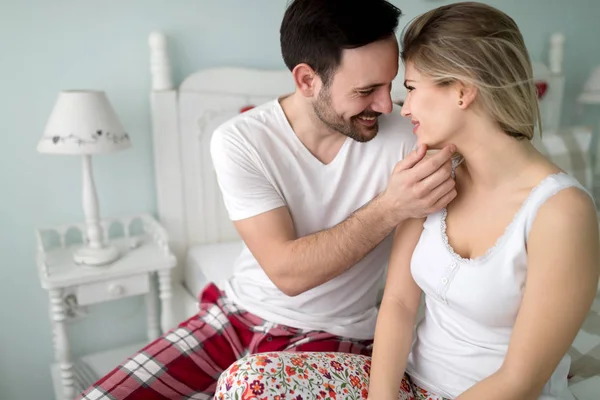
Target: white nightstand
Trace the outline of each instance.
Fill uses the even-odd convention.
[[[83,390],[147,343],[142,343],[82,357],[78,360],[71,359],[66,323],[79,307],[139,295],[146,295],[148,340],[153,340],[161,334],[158,318],[157,291],[152,279],[154,274],[158,274],[161,308],[162,327],[173,327],[175,323],[171,306],[172,293],[170,271],[177,263],[169,248],[166,232],[155,219],[147,214],[133,217],[108,220],[100,222],[106,238],[119,249],[121,257],[111,264],[103,266],[83,266],[75,264],[72,257],[73,251],[79,247],[85,234],[84,224],[66,225],[36,230],[38,254],[37,264],[42,287],[49,291],[50,305],[50,316],[53,328],[55,357],[56,361],[51,368],[56,398],[70,400]]]

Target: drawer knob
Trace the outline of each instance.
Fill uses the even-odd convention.
[[[109,293],[114,296],[120,296],[124,294],[125,290],[124,290],[123,286],[117,284],[113,284],[109,286]]]

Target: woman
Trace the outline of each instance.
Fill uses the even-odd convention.
[[[573,399],[566,385],[570,361],[567,352],[589,310],[597,289],[599,257],[597,219],[593,200],[575,179],[566,174],[538,152],[531,143],[539,116],[531,63],[517,25],[509,16],[485,4],[461,3],[439,7],[420,16],[408,26],[403,36],[403,58],[408,95],[401,113],[412,120],[419,143],[435,150],[453,142],[461,156],[454,168],[457,196],[445,209],[422,220],[412,220],[398,227],[376,329],[368,398],[379,400],[396,399],[403,375],[412,384],[442,398],[475,399]],[[425,296],[425,317],[417,326],[414,344],[413,329],[422,292]]]

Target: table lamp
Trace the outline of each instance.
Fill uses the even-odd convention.
[[[74,252],[74,261],[79,264],[94,266],[106,265],[119,258],[119,251],[113,246],[105,244],[103,231],[100,224],[99,207],[93,179],[91,159],[92,154],[105,153],[125,149],[131,146],[129,135],[125,131],[103,91],[83,90],[71,90],[60,92],[45,128],[43,135],[38,144],[37,149],[40,153],[56,154],[79,155],[83,156],[83,209],[85,218],[86,238],[85,244]]]

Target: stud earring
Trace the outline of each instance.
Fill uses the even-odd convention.
[[[459,106],[462,106],[463,105],[463,101],[461,100],[458,102]]]

